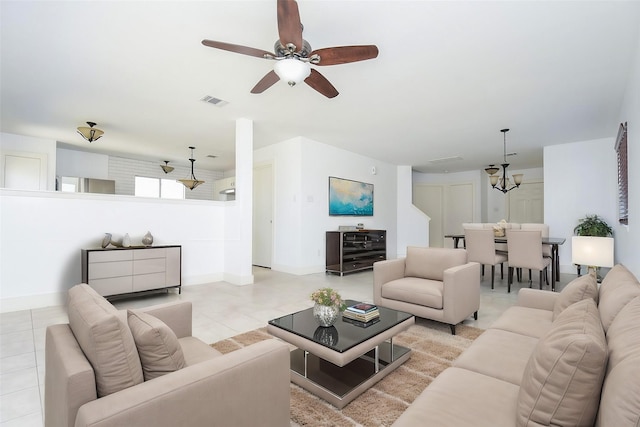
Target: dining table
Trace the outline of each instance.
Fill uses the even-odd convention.
[[[546,244],[551,246],[552,260],[552,283],[551,287],[552,291],[555,291],[555,282],[560,280],[560,276],[558,247],[566,242],[566,238],[556,237],[542,237],[542,244]],[[459,243],[462,239],[464,247],[465,234],[448,234],[443,237],[453,239],[454,248],[459,248]],[[495,243],[507,243],[507,239],[506,236],[495,236]]]

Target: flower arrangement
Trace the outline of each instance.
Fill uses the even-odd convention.
[[[346,309],[346,305],[339,293],[331,288],[324,288],[317,290],[311,294],[311,300],[318,304],[326,306],[333,306],[338,307],[340,311],[344,311]]]

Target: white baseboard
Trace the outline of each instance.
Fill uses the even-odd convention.
[[[286,273],[296,275],[303,275],[321,273],[325,273],[326,269],[324,265],[309,266],[307,267],[293,268],[289,266],[281,265],[273,265],[272,270]]]
[[[225,272],[223,280],[229,283],[240,286],[249,285],[254,283],[254,278],[253,274],[244,276],[234,274],[226,273]]]
[[[59,293],[36,295],[0,299],[0,313],[12,312],[17,311],[57,306],[62,306],[66,305],[67,292]]]

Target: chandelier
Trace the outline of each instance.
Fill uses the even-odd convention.
[[[513,178],[514,185],[512,186],[509,178],[507,175],[507,168],[509,165],[506,161],[506,133],[510,130],[508,129],[502,129],[504,145],[504,154],[502,166],[502,176],[498,175],[499,168],[492,164],[487,168],[485,170],[489,176],[490,182],[492,187],[506,194],[509,191],[520,186],[522,182],[523,174],[513,174],[512,178]]]
[[[191,151],[191,158],[189,159],[191,163],[191,177],[186,179],[181,179],[177,181],[181,182],[184,186],[192,190],[201,184],[205,183],[205,181],[197,180],[197,179],[194,174],[194,164],[195,160],[193,155],[193,151],[196,147],[188,147]]]

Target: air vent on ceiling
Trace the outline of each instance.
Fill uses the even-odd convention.
[[[210,154],[205,157],[210,158],[214,159],[218,157],[217,155],[212,155]]]
[[[428,162],[434,164],[446,163],[454,161],[458,161],[463,160],[462,157],[458,156],[453,156],[451,157],[447,157],[429,160]]]
[[[221,107],[227,104],[228,104],[228,102],[221,99],[206,95],[200,100],[214,105],[218,107]]]

